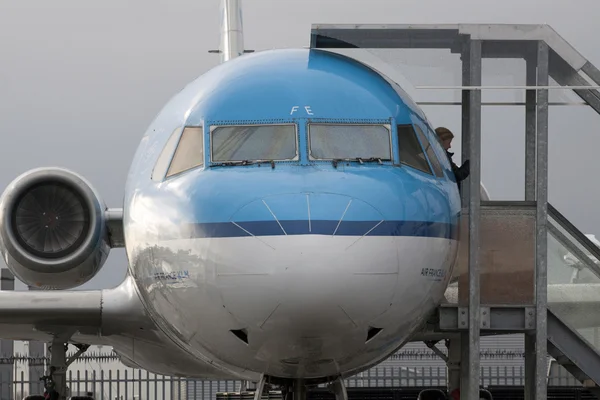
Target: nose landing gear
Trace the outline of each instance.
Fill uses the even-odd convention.
[[[307,400],[307,389],[306,382],[302,379],[296,379],[294,380],[288,380],[281,384],[281,394],[282,400]],[[338,378],[328,385],[328,389],[335,394],[336,400],[348,400],[347,391],[342,378]],[[260,400],[267,385],[266,380],[267,378],[263,375],[258,384],[254,393],[254,400]]]
[[[66,354],[68,350],[68,345],[59,340],[54,340],[49,348],[51,354],[50,359],[50,365],[49,370],[46,375],[40,378],[44,383],[45,392],[43,397],[47,400],[66,400],[68,393],[68,389],[66,383],[66,373],[69,365],[88,349],[90,345],[77,344],[73,345],[79,350],[67,359]]]

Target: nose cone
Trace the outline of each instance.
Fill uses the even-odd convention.
[[[313,354],[314,362],[337,358],[349,344],[343,340],[365,343],[369,322],[384,312],[391,305],[397,283],[398,271],[398,256],[394,237],[390,236],[390,229],[397,229],[379,211],[362,200],[343,195],[305,193],[272,196],[253,201],[235,213],[230,221],[246,234],[227,240],[229,249],[217,267],[217,280],[225,308],[248,329],[249,344],[256,347],[260,355],[272,362],[275,353],[280,360],[292,360],[301,355]]]

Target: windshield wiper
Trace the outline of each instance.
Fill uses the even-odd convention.
[[[364,164],[366,162],[378,162],[379,164],[383,164],[383,160],[381,158],[377,157],[372,157],[364,159],[360,157],[358,157],[354,159],[360,163],[360,164]],[[389,161],[389,159],[385,159],[385,161]]]
[[[339,162],[342,162],[347,160],[345,159],[339,158],[337,159],[333,159],[331,160],[332,162],[333,167],[337,169],[337,166]]]
[[[274,160],[262,160],[258,161],[244,160],[237,160],[235,161],[227,161],[221,162],[217,164],[212,164],[211,167],[222,166],[240,166],[253,165],[257,164],[259,166],[266,163],[270,164],[272,169],[276,168],[275,167],[275,163]]]
[[[383,164],[383,161],[392,161],[389,159],[384,159],[377,157],[364,158],[360,157],[355,157],[357,158],[342,158],[332,159],[332,163],[335,169],[336,168],[337,168],[338,163],[346,161],[355,161],[360,163],[361,164],[372,162],[376,162],[381,165]]]
[[[263,160],[255,162],[260,168],[260,164],[268,163],[270,164],[272,169],[276,168],[275,167],[275,163],[274,160]]]
[[[255,162],[247,160],[243,160],[239,161],[226,161],[216,164],[212,164],[211,167],[216,166],[242,166],[255,164]]]

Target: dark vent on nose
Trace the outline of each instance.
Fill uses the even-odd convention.
[[[382,331],[382,328],[369,327],[367,335],[366,343],[372,339],[378,334]]]
[[[231,333],[235,335],[235,336],[246,344],[248,344],[248,337],[247,332],[245,329],[242,329],[238,330],[230,330]]]

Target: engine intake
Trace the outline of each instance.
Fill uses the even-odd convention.
[[[15,276],[28,285],[46,289],[67,289],[79,286],[93,278],[103,265],[110,251],[105,213],[106,207],[96,192],[84,178],[71,171],[60,168],[40,168],[26,172],[10,183],[0,198],[0,251],[8,267]]]

